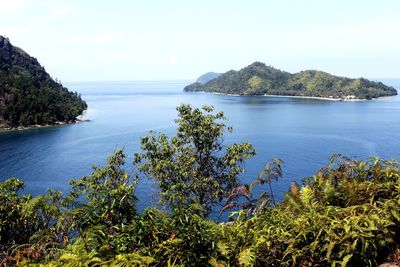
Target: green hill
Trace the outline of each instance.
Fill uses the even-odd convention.
[[[361,99],[370,99],[385,96],[397,95],[397,91],[392,87],[387,86],[380,82],[369,81],[363,78],[353,79],[335,76],[321,71],[309,70],[293,74],[276,69],[259,62],[256,62],[238,71],[231,70],[214,79],[202,84],[197,82],[189,85],[184,88],[185,91],[194,91],[215,92],[227,94],[252,95],[277,95],[298,96],[321,97],[337,99],[350,99],[354,98]]]
[[[37,59],[33,58],[21,49],[13,46],[7,38],[0,36],[0,128],[12,128],[20,126],[41,125],[72,122],[76,121],[76,117],[81,114],[87,108],[87,104],[81,98],[77,93],[70,92],[58,82],[52,79],[42,66],[38,63]]]

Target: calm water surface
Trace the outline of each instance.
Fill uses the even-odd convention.
[[[92,164],[102,165],[113,150],[123,147],[130,156],[138,150],[140,137],[152,130],[173,134],[175,130],[176,106],[182,103],[189,103],[195,106],[214,105],[217,111],[223,110],[229,119],[228,124],[234,127],[234,132],[225,138],[226,143],[248,141],[253,144],[258,155],[246,163],[247,172],[241,177],[244,182],[255,178],[265,162],[274,157],[278,157],[284,160],[284,178],[274,186],[280,196],[287,190],[291,182],[313,174],[321,167],[327,163],[330,155],[337,152],[361,159],[374,155],[386,158],[400,158],[400,97],[393,97],[376,100],[359,102],[345,102],[254,96],[239,97],[218,95],[203,93],[186,93],[181,90],[189,81],[151,82],[83,82],[65,84],[72,90],[80,92],[89,105],[87,115],[91,122],[59,127],[18,132],[0,133],[0,181],[10,177],[18,177],[26,182],[26,192],[34,194],[44,193],[49,188],[68,190],[68,180],[90,174]],[[137,190],[141,209],[155,202],[155,188],[151,181],[142,179]],[[400,80],[387,80],[386,82],[400,90]]]

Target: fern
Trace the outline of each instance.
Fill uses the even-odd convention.
[[[353,254],[349,254],[345,256],[341,262],[341,267],[346,267],[350,261],[353,256]]]
[[[251,248],[247,248],[239,253],[238,258],[239,265],[242,266],[247,267],[254,266],[255,262],[256,256],[252,250]]]

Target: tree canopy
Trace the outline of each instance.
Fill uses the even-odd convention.
[[[188,105],[182,105],[177,108],[179,118],[175,121],[178,125],[176,135],[170,138],[164,134],[152,133],[148,136],[142,137],[141,142],[143,152],[135,154],[135,163],[138,164],[138,169],[152,178],[156,179],[161,191],[162,200],[167,203],[173,208],[180,207],[184,205],[199,204],[203,209],[206,215],[210,213],[213,206],[227,196],[232,188],[238,185],[238,175],[244,171],[240,163],[256,154],[250,143],[235,144],[224,146],[222,138],[225,132],[232,132],[231,128],[222,123],[225,118],[223,112],[213,114],[214,108],[210,106],[205,106],[201,109],[192,107]]]
[[[53,124],[57,122],[68,122],[75,121],[77,116],[81,114],[87,107],[86,102],[82,100],[78,93],[70,92],[57,81],[53,80],[36,59],[30,56],[20,48],[12,46],[8,39],[0,36],[0,127],[14,127],[21,126]]]

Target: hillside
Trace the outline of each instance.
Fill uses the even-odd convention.
[[[279,95],[320,97],[336,99],[370,99],[385,96],[397,95],[397,91],[392,87],[387,86],[380,82],[369,81],[363,78],[353,79],[335,76],[325,72],[312,70],[308,70],[293,74],[276,69],[259,62],[256,62],[238,71],[231,70],[212,80],[204,84],[197,82],[189,85],[184,88],[185,91],[194,91],[215,92],[227,94],[252,95]]]
[[[53,80],[37,60],[29,55],[21,49],[13,46],[7,38],[0,36],[0,128],[12,128],[20,126],[43,125],[59,123],[66,123],[76,121],[76,117],[81,114],[87,108],[87,104],[81,98],[77,93],[70,92],[58,82]]]

